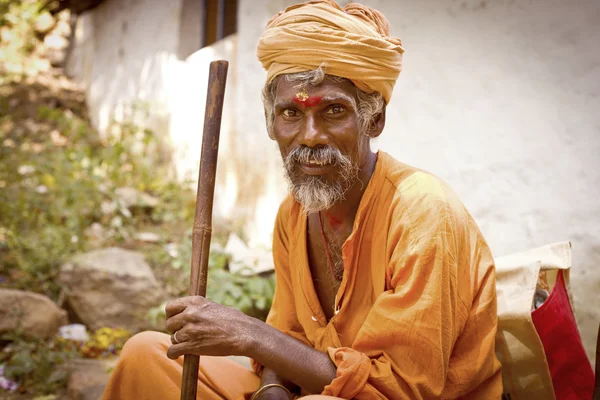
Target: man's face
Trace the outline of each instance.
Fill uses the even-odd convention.
[[[345,192],[357,181],[360,170],[366,165],[368,155],[370,151],[368,138],[360,132],[357,108],[356,88],[350,81],[337,82],[327,79],[321,84],[316,86],[298,87],[296,83],[291,83],[280,77],[277,87],[275,105],[275,117],[273,125],[273,137],[277,142],[284,161],[286,176],[295,199],[302,204],[307,213],[328,209],[337,202],[344,199]]]

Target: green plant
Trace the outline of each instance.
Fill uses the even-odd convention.
[[[119,354],[126,342],[132,335],[130,331],[120,328],[114,328],[104,327],[97,330],[91,334],[89,340],[78,349],[80,354],[87,358],[104,358]]]
[[[3,269],[0,274],[10,287],[37,291],[56,299],[60,290],[55,280],[60,264],[73,253],[87,249],[86,230],[93,223],[98,223],[106,229],[105,245],[126,243],[140,226],[186,219],[190,216],[189,198],[193,198],[183,185],[171,179],[170,168],[164,159],[157,159],[155,149],[164,147],[162,140],[148,130],[126,122],[119,126],[119,134],[105,139],[99,136],[84,117],[71,111],[43,104],[28,104],[9,110],[5,101],[0,106],[0,179],[0,263]],[[128,187],[157,196],[159,206],[150,212],[145,209],[133,209],[122,205],[116,189]],[[34,89],[15,83],[1,88],[9,94],[8,101],[16,101]]]
[[[99,246],[115,245],[138,250],[144,253],[172,298],[187,294],[191,253],[191,227],[194,213],[194,193],[189,183],[175,181],[169,158],[170,148],[164,140],[143,126],[150,115],[149,104],[135,103],[125,110],[123,120],[112,124],[107,134],[102,136],[90,125],[83,93],[64,88],[58,79],[49,75],[43,80],[34,78],[43,68],[43,63],[32,68],[25,66],[42,60],[41,34],[35,32],[35,24],[45,0],[0,0],[0,161],[0,286],[44,293],[55,301],[60,298],[61,288],[56,279],[61,264],[73,254]],[[129,333],[104,329],[95,332],[89,342],[82,346],[59,338],[45,340],[25,338],[18,331],[4,336],[0,356],[0,379],[16,380],[20,389],[38,394],[50,393],[64,385],[66,370],[59,367],[74,356],[98,357],[119,351]],[[227,268],[227,255],[215,250],[210,259],[208,298],[264,319],[270,307],[274,289],[273,275],[248,277],[231,273]],[[126,205],[118,193],[121,188],[132,188],[157,200],[152,207]],[[161,232],[159,243],[142,243],[135,234],[142,231]],[[164,306],[150,311],[155,320],[164,316]],[[213,243],[223,242],[226,232],[213,232]],[[100,240],[89,231],[91,226],[100,226],[102,233]]]
[[[26,337],[21,330],[3,335],[1,339],[9,342],[0,354],[0,379],[4,378],[4,388],[9,389],[17,387],[19,391],[38,394],[49,394],[64,386],[68,375],[67,361],[77,357],[92,358],[97,359],[111,357],[119,354],[126,341],[132,335],[128,330],[104,327],[90,333],[89,339],[85,342],[76,342],[57,336],[45,340],[33,337]]]
[[[260,319],[264,321],[270,309],[274,293],[275,281],[273,274],[246,276],[239,272],[232,273],[228,268],[229,255],[213,246],[209,258],[209,266],[206,298],[224,305],[238,309],[246,314]],[[151,263],[160,263],[163,267],[178,271],[175,287],[180,290],[171,290],[171,297],[186,296],[189,283],[191,252],[191,233],[183,237],[184,243],[177,245],[171,245],[170,252],[163,250],[154,253],[150,260]],[[148,314],[149,319],[156,325],[158,321],[165,318],[165,303],[150,310]]]
[[[48,63],[41,62],[36,56],[35,61],[29,59],[40,47],[41,39],[35,32],[35,21],[42,15],[44,2],[40,0],[0,0],[0,82],[7,77],[20,79],[26,76],[26,72],[35,73],[39,70],[47,68]]]
[[[213,256],[217,260],[210,266],[209,271],[207,289],[207,298],[218,303],[235,308],[249,315],[265,320],[272,303],[275,285],[274,275],[270,274],[264,277],[260,275],[246,276],[239,273],[233,273],[228,270],[223,260],[227,259],[227,255],[218,253]]]
[[[3,367],[3,377],[18,384],[19,392],[31,392],[41,394],[48,394],[54,392],[65,384],[68,374],[64,366],[67,361],[77,356],[77,344],[57,337],[47,340],[32,338],[25,338],[20,331],[5,334],[1,339],[9,340],[10,344],[0,354],[0,363]]]

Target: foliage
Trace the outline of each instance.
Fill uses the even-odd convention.
[[[161,174],[160,166],[152,156],[152,150],[160,145],[157,137],[151,132],[129,124],[120,125],[119,134],[106,139],[100,138],[84,119],[67,110],[40,104],[37,108],[35,118],[25,116],[24,122],[4,105],[0,105],[0,158],[4,160],[0,167],[0,238],[5,248],[0,255],[13,287],[33,289],[56,299],[60,288],[53,282],[61,262],[73,252],[86,250],[85,231],[94,221],[108,228],[107,236],[117,245],[129,239],[136,226],[145,223],[161,223],[165,218],[186,218],[190,211],[184,198],[185,190],[171,181],[166,166]],[[122,205],[115,191],[123,187],[129,187],[167,197],[170,203],[150,214],[143,209],[133,210]]]
[[[248,276],[243,275],[243,271],[234,273],[228,270],[229,255],[222,251],[218,244],[212,247],[209,258],[209,265],[206,297],[213,301],[239,310],[258,319],[265,320],[272,303],[275,285],[275,279],[273,274]],[[173,244],[151,254],[150,262],[155,265],[162,265],[179,271],[179,281],[174,283],[173,288],[170,292],[171,297],[186,296],[191,268],[190,262],[191,258],[191,232],[188,233],[178,245]],[[165,303],[150,310],[148,316],[155,325],[157,321],[165,318]]]
[[[111,136],[102,139],[90,126],[83,112],[72,107],[67,110],[47,104],[27,104],[27,109],[9,108],[8,103],[20,98],[21,83],[1,87],[9,95],[0,102],[0,156],[5,162],[0,164],[0,259],[3,268],[0,272],[5,286],[43,293],[57,300],[61,291],[56,279],[60,264],[73,253],[87,250],[95,245],[88,229],[95,223],[105,230],[100,246],[118,245],[143,251],[172,298],[187,294],[191,254],[191,232],[184,228],[192,225],[194,197],[186,184],[172,180],[164,161],[158,150],[163,144],[154,134],[131,123],[115,125]],[[217,250],[211,252],[207,297],[264,320],[270,307],[274,289],[274,277],[247,277],[231,273],[227,268],[228,256]],[[126,207],[116,193],[122,187],[134,188],[140,192],[154,195],[159,200],[155,208]],[[135,239],[135,233],[143,230],[161,232],[161,241],[157,243],[141,243]],[[216,231],[212,242],[217,245],[226,239],[225,232]],[[164,316],[164,307],[150,311],[154,319]],[[143,117],[148,112],[143,106],[132,109]]]
[[[212,263],[210,264],[207,288],[207,298],[218,303],[235,308],[249,315],[265,320],[268,312],[271,306],[275,285],[274,275],[271,274],[266,277],[258,276],[245,276],[239,273],[233,273],[228,270],[225,263],[227,258],[226,254],[211,252]]]
[[[119,354],[125,343],[131,336],[131,332],[121,328],[111,328],[105,327],[99,329],[91,335],[89,340],[79,348],[79,353],[86,358],[103,358]]]
[[[99,247],[116,246],[138,250],[145,254],[157,277],[166,287],[170,298],[187,295],[191,254],[191,228],[194,211],[194,194],[189,183],[175,181],[168,155],[170,149],[163,139],[143,126],[150,112],[147,104],[133,104],[125,113],[124,121],[112,125],[107,135],[103,137],[91,127],[82,93],[72,88],[63,76],[40,76],[41,64],[49,65],[40,47],[44,36],[35,30],[46,1],[26,0],[0,0],[0,161],[0,286],[42,293],[61,304],[61,288],[57,280],[60,265],[73,254]],[[16,331],[0,339],[0,387],[16,381],[21,389],[41,394],[50,393],[65,384],[65,369],[60,366],[73,357],[99,358],[117,354],[131,333],[121,330],[104,328],[91,334],[90,340],[82,344],[56,337],[48,340],[26,338]],[[228,256],[218,249],[227,236],[227,232],[218,229],[212,234],[215,250],[211,252],[207,298],[264,320],[271,305],[274,289],[273,275],[248,277],[232,273],[227,268]],[[154,205],[127,204],[118,191],[124,188],[131,189],[156,200]],[[160,241],[151,244],[135,238],[139,232],[159,232]],[[150,311],[150,317],[156,320],[165,316],[163,306]],[[24,65],[32,62],[37,64],[30,68]]]
[[[35,32],[36,22],[42,16],[48,18],[50,14],[42,9],[46,1],[38,0],[0,0],[0,71],[5,74],[26,73],[35,73],[48,68],[49,62],[36,55],[35,60],[29,58],[41,49],[42,37]]]
[[[6,334],[2,339],[12,341],[0,355],[0,362],[3,366],[4,378],[16,383],[20,391],[32,391],[38,393],[50,393],[65,385],[67,377],[67,372],[65,368],[61,368],[68,360],[74,358],[77,354],[76,344],[60,338],[54,338],[48,341],[34,338],[24,338],[20,332]]]
[[[90,335],[89,341],[83,342],[68,340],[58,336],[45,340],[23,336],[21,331],[4,335],[1,339],[11,341],[0,354],[1,378],[8,382],[14,382],[13,386],[8,384],[5,389],[17,389],[22,392],[30,392],[40,394],[52,393],[66,383],[68,372],[65,363],[76,357],[92,358],[97,359],[118,355],[126,341],[132,335],[129,331],[117,328],[101,328]]]

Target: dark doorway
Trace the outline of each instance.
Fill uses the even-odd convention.
[[[179,58],[184,59],[196,51],[236,32],[237,30],[237,0],[182,0],[179,46],[178,53]]]

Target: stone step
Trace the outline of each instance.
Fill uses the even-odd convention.
[[[99,400],[101,397],[110,377],[110,374],[119,359],[115,358],[103,360],[83,359],[79,359],[71,360],[68,365],[70,376],[68,382],[68,395],[70,400]]]

